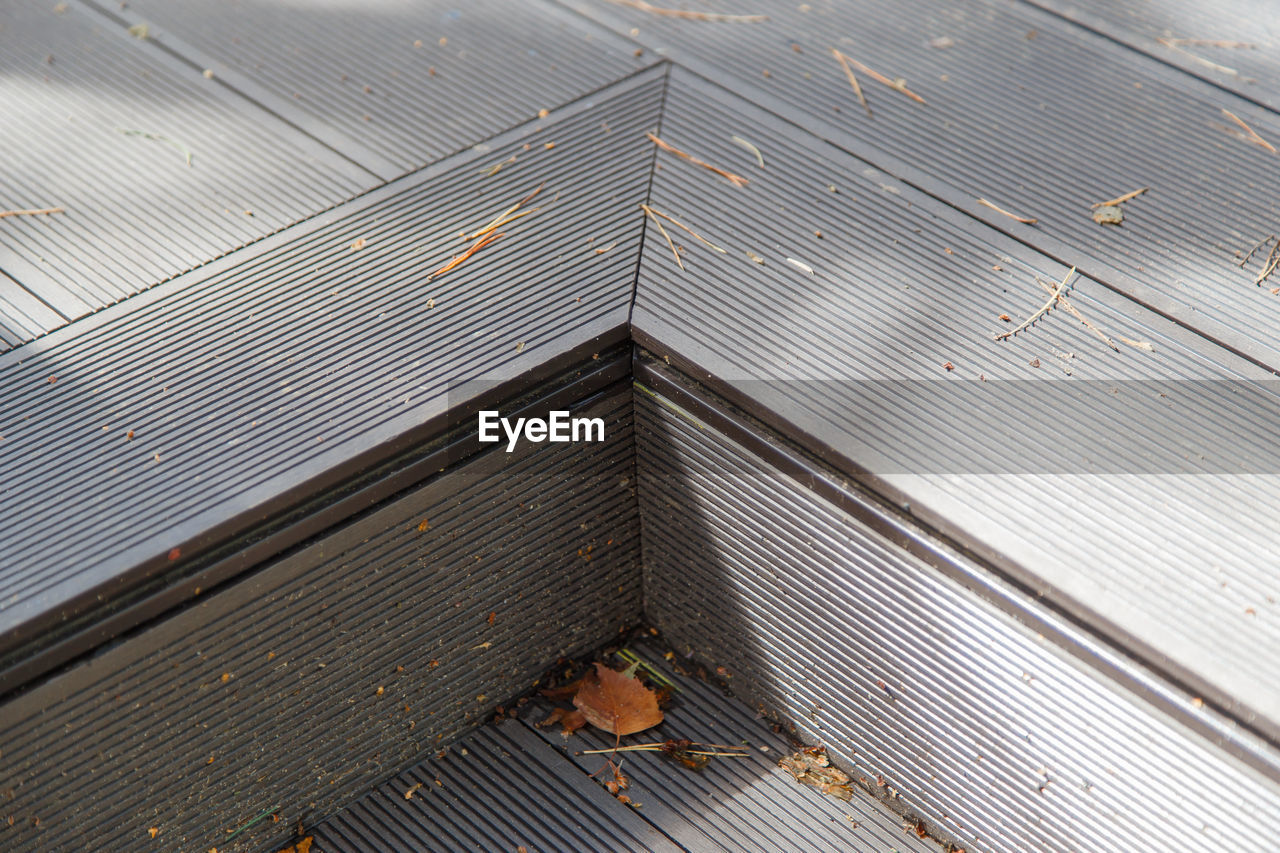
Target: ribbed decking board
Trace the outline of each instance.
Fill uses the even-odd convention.
[[[909,807],[920,811],[974,851],[1176,849],[1180,846],[1249,850],[1270,849],[1271,827],[1280,815],[1280,755],[1256,743],[1254,758],[1270,765],[1266,774],[1228,756],[1206,737],[1097,672],[1089,658],[1113,655],[1024,596],[1024,609],[1075,636],[1081,647],[1072,656],[966,588],[904,550],[669,401],[640,394],[636,404],[639,486],[644,543],[646,614],[673,642],[729,669],[734,687],[792,723],[807,741],[820,741],[870,779],[880,774]],[[885,511],[853,496],[865,518]],[[1181,715],[1201,714],[1183,694]],[[963,567],[968,561],[944,548],[940,553]]]
[[[897,3],[890,12],[868,0],[795,4],[768,9],[768,22],[751,24],[717,24],[669,18],[594,0],[560,0],[624,33],[637,28],[639,43],[744,95],[756,104],[864,158],[953,205],[1265,365],[1280,369],[1280,300],[1267,289],[1254,286],[1261,259],[1242,271],[1235,261],[1280,222],[1280,172],[1275,155],[1230,135],[1222,109],[1229,109],[1267,139],[1280,140],[1280,117],[1221,89],[1016,0],[991,0],[949,8],[926,0]],[[858,76],[875,116],[867,117],[831,51],[833,47],[891,78],[900,76],[927,101],[922,105],[862,74]],[[1107,228],[1092,222],[1090,205],[1145,186],[1152,191],[1125,206],[1125,224]],[[738,133],[761,148],[767,165],[775,136],[793,140],[799,130],[766,122]],[[730,160],[716,164],[747,174],[754,156],[736,147]],[[977,203],[980,197],[1040,224],[1024,225]],[[743,4],[714,0],[698,7],[704,11],[750,12]],[[955,45],[937,50],[928,40],[945,36]]]
[[[584,653],[639,616],[640,595],[630,390],[625,386],[574,413],[606,419],[606,441],[587,452],[567,444],[521,444],[512,455],[495,449],[417,490],[75,666],[0,707],[0,775],[8,791],[0,809],[0,845],[12,851],[177,849],[199,851],[257,851],[282,847],[299,820],[311,825],[483,719],[498,705],[525,691],[560,656]],[[279,806],[279,822],[265,821],[229,840],[229,835],[264,810]]]
[[[940,846],[904,831],[902,819],[860,789],[845,803],[799,785],[776,765],[791,750],[789,742],[749,708],[720,688],[676,672],[662,660],[663,646],[646,641],[632,646],[635,652],[665,673],[678,687],[661,726],[622,740],[623,745],[685,737],[708,743],[742,744],[751,755],[746,759],[717,759],[700,771],[691,771],[659,754],[625,753],[620,756],[634,808],[622,805],[603,789],[598,772],[605,763],[603,755],[575,755],[579,750],[612,748],[615,739],[589,727],[564,740],[559,727],[535,728],[552,705],[540,699],[522,708],[520,718],[480,729],[405,772],[314,829],[315,849],[324,853],[514,850],[522,846],[531,851],[607,850],[628,851],[762,851],[785,850],[936,853]]]
[[[346,7],[341,4],[282,5],[266,0],[245,0],[229,7],[190,0],[139,0],[118,11],[111,1],[100,5],[130,23],[147,23],[158,42],[322,140],[388,179],[476,144],[512,126],[611,83],[653,61],[633,55],[634,46],[609,31],[549,3],[476,0],[461,4],[448,0],[379,0]]]
[[[1030,4],[1045,9],[1173,65],[1191,75],[1204,78],[1274,110],[1280,110],[1280,60],[1275,52],[1280,45],[1280,21],[1274,5],[1266,0],[1219,0],[1211,5],[1188,0],[1145,0],[1139,3],[1115,3],[1104,0],[1024,0]]]
[[[548,746],[520,722],[510,721],[483,727],[450,746],[444,754],[412,767],[315,829],[313,849],[319,853],[429,853],[436,851],[523,850],[534,853],[575,850],[610,850],[663,853],[677,853],[680,849],[634,811],[613,798],[597,783]]]
[[[44,310],[0,297],[0,348],[7,348],[111,304],[345,200],[382,182],[374,175],[343,158],[268,113],[76,3],[51,4],[40,0],[8,2],[0,29],[0,146],[6,157],[0,180],[0,210],[64,207],[64,214],[0,218],[0,269],[18,282]],[[163,136],[166,142],[123,131]]]
[[[751,754],[747,759],[713,759],[702,771],[692,772],[659,754],[624,754],[623,772],[631,783],[626,793],[639,805],[638,812],[688,852],[701,853],[726,850],[766,852],[780,850],[830,851],[938,853],[940,844],[918,838],[901,817],[854,784],[852,800],[843,802],[798,783],[778,766],[778,760],[794,749],[786,737],[774,732],[769,721],[724,688],[677,671],[663,659],[664,645],[643,640],[630,648],[678,687],[661,726],[622,740],[622,744],[686,738],[702,743],[716,743],[741,747]],[[597,773],[604,764],[604,755],[574,755],[582,749],[611,749],[616,739],[589,726],[565,741],[554,726],[538,730],[547,744],[576,763],[582,774]],[[551,705],[541,699],[521,716],[526,725],[544,718]],[[705,661],[735,666],[734,659],[721,655]],[[621,658],[605,661],[616,668],[627,665]],[[681,593],[696,600],[699,593],[685,588]]]
[[[642,135],[656,125],[664,75],[654,70],[495,141],[492,155],[470,155],[444,162],[21,349],[0,357],[0,465],[6,473],[0,505],[0,583],[6,591],[0,626],[9,645],[29,638],[32,621],[64,617],[72,599],[167,571],[176,556],[191,559],[218,525],[260,523],[284,508],[278,501],[353,458],[403,437],[460,403],[600,339],[624,340],[641,229],[637,204],[645,198],[652,152]],[[540,211],[506,226],[506,236],[451,273],[429,281],[427,276],[465,246],[457,232],[479,228],[541,184]],[[523,157],[489,177],[485,166],[516,152]]]
[[[992,334],[1012,327],[996,317],[1029,318],[1046,301],[1033,276],[1061,281],[1065,269],[823,142],[774,139],[764,171],[737,163],[730,135],[765,122],[768,116],[674,70],[662,126],[665,138],[716,163],[733,163],[752,183],[740,188],[666,157],[655,175],[650,201],[730,251],[723,256],[689,240],[682,274],[661,239],[647,240],[632,320],[638,340],[658,356],[668,356],[692,376],[736,391],[734,400],[852,473],[863,473],[875,489],[1079,617],[1273,736],[1280,729],[1280,616],[1273,564],[1258,555],[1274,553],[1274,514],[1280,500],[1273,478],[1190,464],[1227,439],[1265,461],[1280,429],[1275,417],[1226,417],[1238,382],[1269,378],[1265,372],[1085,278],[1076,280],[1069,299],[1091,323],[1111,335],[1149,342],[1152,352],[1120,344],[1114,352],[1067,312],[1057,309],[1022,336],[997,343]],[[1028,394],[1011,392],[1004,409],[970,409],[1002,381],[1052,383],[1039,408],[1013,406]],[[1154,466],[1127,477],[1124,458],[1111,458],[1111,446],[1135,447],[1116,431],[1148,435]],[[1192,415],[1144,422],[1134,414],[1161,391]],[[1034,457],[1014,460],[1015,471],[1000,469],[1013,450],[1007,436],[1025,431],[1044,437]],[[1081,383],[1096,409],[1064,430],[1071,383]],[[1176,458],[1188,465],[1161,473],[1158,460]],[[785,260],[799,258],[816,271],[813,277]]]

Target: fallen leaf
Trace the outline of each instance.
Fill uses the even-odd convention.
[[[313,836],[307,836],[300,839],[293,845],[282,849],[278,853],[309,853],[313,840]]]
[[[560,687],[550,688],[545,688],[539,691],[540,695],[555,701],[569,699],[577,693],[583,683],[583,678],[579,678]]]
[[[562,735],[565,737],[571,736],[573,733],[582,728],[587,724],[587,720],[582,711],[569,711],[564,714],[560,721],[562,729]]]
[[[149,836],[153,839],[157,837],[159,831],[157,827],[150,827],[148,830]]]
[[[631,734],[653,727],[662,721],[664,713],[659,709],[655,692],[644,686],[635,676],[613,670],[601,663],[596,663],[594,676],[588,675],[574,698],[574,704],[591,724],[619,736]]]

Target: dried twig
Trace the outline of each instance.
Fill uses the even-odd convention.
[[[168,137],[158,134],[151,133],[139,130],[132,130],[120,128],[116,128],[117,131],[128,136],[137,136],[166,144],[172,147],[184,156],[187,167],[192,167],[193,153],[181,143]]]
[[[65,212],[64,208],[60,207],[52,207],[54,208],[14,210],[0,211],[0,218],[16,216],[26,216],[47,215]]]
[[[735,135],[730,137],[733,142],[745,148],[754,154],[757,160],[758,166],[763,169],[764,167],[764,160],[761,151],[752,143],[738,136]]]
[[[1017,221],[1027,224],[1036,224],[1039,219],[1019,216],[1000,207],[989,201],[984,198],[978,198],[977,202],[982,205]]]
[[[926,102],[922,97],[907,88],[904,80],[900,79],[896,80],[891,79],[856,60],[846,56],[845,60],[854,66],[860,71],[867,74],[877,81],[909,97],[923,106]]]
[[[707,22],[744,23],[753,23],[767,21],[768,17],[764,15],[738,15],[700,12],[656,7],[643,0],[609,0],[616,4],[631,7],[655,15]]]
[[[1137,190],[1130,192],[1118,197],[1102,202],[1093,204],[1090,209],[1097,209],[1103,207],[1117,206],[1125,202],[1143,194],[1149,190],[1149,187],[1144,187]]]
[[[842,67],[852,88],[869,117],[873,117],[873,113],[858,81],[849,64],[849,60],[836,48],[832,48],[832,53]]]
[[[692,163],[715,173],[727,179],[736,186],[742,187],[748,184],[748,180],[707,163],[665,142],[651,132],[646,132],[647,138],[662,149]]]
[[[1245,266],[1257,250],[1276,238],[1276,234],[1271,234],[1256,243],[1248,252],[1243,259],[1239,261],[1237,265],[1241,268]]]
[[[1061,292],[1057,290],[1056,295],[1057,302],[1074,316],[1110,348],[1115,351],[1119,351],[1111,339],[1082,315],[1067,299]],[[1036,280],[1046,292],[1055,293],[1054,286],[1050,283],[1043,280],[1037,276]]]
[[[1076,268],[1073,266],[1056,288],[1045,305],[1015,329],[995,335],[994,339],[998,341],[1010,338],[1029,327],[1052,308],[1061,293],[1065,291],[1066,286],[1071,277],[1075,274]]]
[[[681,271],[685,271],[682,261],[674,243],[659,218],[655,215],[654,211],[645,204],[641,204],[640,206],[649,218],[653,220],[666,240]]]
[[[1280,263],[1280,241],[1277,241],[1272,249],[1263,265],[1263,270],[1255,279],[1255,284],[1260,286],[1272,273]]]
[[[645,210],[649,215],[663,218],[669,221],[712,249],[722,254],[728,254],[726,250],[710,242],[676,219],[667,214],[660,212],[646,204],[640,204],[641,208]]]
[[[1271,153],[1276,154],[1278,150],[1265,140],[1243,121],[1237,116],[1224,108],[1221,112],[1242,128],[1248,136],[1248,140],[1254,144],[1267,150]]]

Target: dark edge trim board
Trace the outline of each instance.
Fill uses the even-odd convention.
[[[1266,745],[1276,746],[1275,740],[1241,720],[1231,709],[1205,700],[1205,707],[1192,714],[1190,698],[1199,695],[1181,680],[1159,670],[1104,635],[1099,635],[1093,625],[1054,605],[995,564],[920,519],[911,517],[866,485],[874,479],[826,448],[821,453],[783,437],[788,433],[785,421],[676,357],[654,357],[663,347],[636,329],[637,348],[633,374],[638,392],[671,400],[708,425],[763,458],[776,468],[898,545],[1037,632],[1090,667],[1109,676],[1250,767],[1280,782],[1280,769],[1263,756]],[[974,562],[988,573],[974,573],[964,562]]]
[[[166,561],[160,557],[137,566],[130,575],[140,579],[132,585],[113,583],[110,596],[100,589],[86,591],[72,603],[81,608],[76,619],[65,622],[49,616],[47,625],[26,643],[8,647],[0,658],[0,702],[30,687],[43,676],[127,632],[134,631],[187,605],[266,561],[302,545],[340,522],[352,519],[483,450],[474,435],[476,413],[483,408],[495,408],[521,416],[563,406],[589,396],[630,375],[625,329],[619,326],[516,379],[469,401],[385,444],[320,473],[273,501],[268,514],[252,512],[206,531],[181,546],[182,553],[199,555],[165,571]]]

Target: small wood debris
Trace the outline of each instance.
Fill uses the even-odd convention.
[[[816,275],[815,270],[807,264],[790,257],[786,257],[785,260],[792,265],[811,276]]]
[[[758,265],[765,266],[765,259],[753,253],[754,252],[747,251],[746,254],[749,259]]]
[[[1106,201],[1093,204],[1090,209],[1093,210],[1104,207],[1112,207],[1120,205],[1149,191],[1150,187],[1144,187]]]
[[[1029,327],[1052,308],[1056,302],[1059,294],[1064,292],[1068,283],[1077,270],[1073,265],[1064,277],[1062,281],[1056,288],[1045,305],[1024,322],[1012,330],[995,335],[994,339],[998,341],[1012,337]]]
[[[907,88],[905,80],[901,78],[892,79],[868,67],[857,60],[844,56],[844,60],[852,65],[862,72],[892,89],[896,90],[922,105],[926,104],[925,99],[916,93]]]
[[[32,209],[24,209],[0,211],[0,218],[19,216],[35,216],[56,214],[65,212],[65,209],[61,207],[50,207],[52,208]]]
[[[594,248],[594,255],[601,255],[606,253],[610,251],[617,246],[617,241],[613,241],[608,246],[601,248]]]
[[[978,198],[977,203],[995,211],[1010,218],[1025,224],[1036,224],[1039,219],[1019,216],[1000,207],[989,201],[984,198]]]
[[[1101,225],[1113,225],[1118,226],[1123,222],[1124,216],[1122,208],[1118,207],[1102,207],[1095,210],[1092,214],[1092,218],[1095,223]]]
[[[759,168],[763,169],[765,164],[762,154],[759,148],[749,141],[736,135],[729,137],[733,142],[749,151],[755,156]]]
[[[670,145],[651,132],[647,132],[646,137],[661,149],[677,156],[723,177],[735,186],[744,187],[750,182],[744,178],[721,169]]]
[[[129,27],[127,31],[129,35],[139,39],[146,39],[150,38],[149,24],[144,23],[138,23]]]
[[[854,92],[869,117],[873,117],[873,113],[858,81],[850,65],[850,61],[836,47],[830,50],[843,69]]]
[[[404,800],[411,800],[415,792],[423,788],[425,783],[417,782],[404,792]]]
[[[947,360],[942,366],[945,371],[950,372],[955,370],[954,364]]]
[[[830,764],[824,748],[819,747],[803,750],[780,759],[779,766],[788,772],[797,782],[817,788],[820,792],[845,801],[852,801],[852,790],[849,776]]]
[[[1222,108],[1222,113],[1228,118],[1238,125],[1247,135],[1246,140],[1268,151],[1273,154],[1277,154],[1277,149],[1258,134],[1241,119],[1230,111]]]
[[[766,15],[743,15],[712,13],[656,7],[644,0],[609,0],[615,4],[625,6],[659,16],[706,22],[737,23],[756,23],[769,20]]]
[[[354,252],[363,249],[367,244],[366,238],[359,238],[351,243],[350,250]]]

